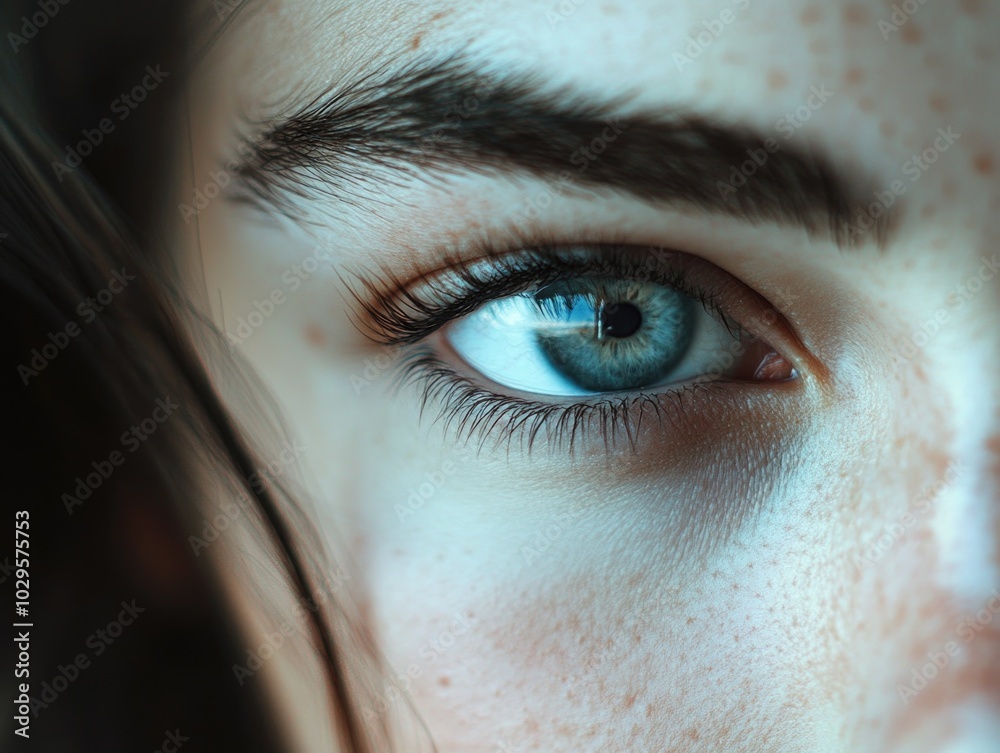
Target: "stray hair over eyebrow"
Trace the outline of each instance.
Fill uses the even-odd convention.
[[[600,104],[570,90],[545,90],[537,75],[481,73],[462,57],[438,61],[418,61],[395,73],[373,72],[356,84],[320,95],[286,118],[262,125],[262,136],[237,169],[242,183],[252,197],[287,210],[286,193],[303,197],[323,196],[352,203],[359,189],[390,180],[384,175],[418,176],[433,172],[527,173],[544,179],[561,175],[581,187],[611,189],[649,202],[681,205],[711,213],[724,213],[754,224],[767,221],[804,228],[811,235],[826,235],[845,248],[872,239],[882,247],[893,221],[888,211],[863,233],[854,229],[852,209],[864,203],[873,180],[850,180],[818,151],[782,142],[744,126],[724,124],[696,114],[669,111],[623,114],[629,94]],[[756,169],[741,184],[732,177],[750,160]],[[375,177],[374,167],[388,168]]]

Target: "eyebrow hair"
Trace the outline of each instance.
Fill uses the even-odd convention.
[[[843,248],[875,243],[882,249],[898,214],[888,209],[864,229],[854,220],[872,195],[873,178],[843,173],[823,151],[781,140],[743,125],[727,124],[696,114],[669,109],[622,114],[634,91],[601,104],[568,89],[546,91],[538,76],[479,72],[464,56],[438,61],[419,60],[394,73],[372,72],[356,83],[324,93],[286,117],[254,124],[259,135],[234,171],[251,196],[282,209],[284,192],[309,198],[319,192],[347,202],[357,189],[387,179],[374,177],[372,168],[383,167],[400,176],[419,176],[425,171],[530,174],[546,180],[558,176],[578,187],[609,189],[655,204],[677,205],[730,216],[755,225],[767,222],[804,228],[811,237],[827,236]]]

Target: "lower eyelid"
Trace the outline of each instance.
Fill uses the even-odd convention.
[[[557,397],[540,403],[536,396],[521,394],[478,376],[473,380],[445,354],[437,354],[430,343],[408,347],[397,374],[400,385],[418,389],[421,417],[437,425],[454,441],[478,443],[479,449],[506,444],[508,451],[516,446],[529,452],[543,444],[555,451],[616,452],[626,450],[631,454],[690,441],[692,426],[708,432],[715,423],[728,429],[734,425],[733,416],[739,415],[739,421],[748,420],[748,411],[770,409],[777,395],[790,399],[802,392],[797,380],[777,382],[717,381],[687,384],[631,395],[603,395],[590,400]]]

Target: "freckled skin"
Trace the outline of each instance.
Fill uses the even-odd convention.
[[[904,43],[912,45],[919,45],[923,40],[923,35],[919,27],[913,22],[911,22],[901,28],[900,33],[900,38]]]
[[[784,72],[777,70],[771,70],[768,75],[768,88],[773,91],[777,91],[786,87],[788,83],[788,79]]]
[[[1000,737],[1000,612],[979,631],[967,627],[1000,587],[1000,279],[988,266],[1000,246],[1000,184],[994,164],[1000,145],[1000,69],[974,57],[1000,33],[1000,4],[979,2],[927,3],[886,40],[877,23],[891,17],[891,2],[831,2],[793,10],[777,0],[752,1],[683,72],[671,62],[690,32],[735,6],[735,2],[580,4],[553,26],[545,14],[560,4],[530,0],[345,3],[334,31],[316,24],[338,3],[286,0],[271,17],[250,19],[228,50],[202,72],[208,92],[240,90],[250,99],[349,77],[371,59],[396,66],[421,55],[464,52],[497,67],[527,65],[541,77],[604,96],[636,91],[634,106],[691,108],[774,135],[776,120],[806,103],[812,86],[829,85],[835,92],[791,137],[800,148],[818,148],[873,179],[871,193],[903,180],[896,234],[888,248],[839,251],[826,241],[765,225],[757,227],[615,199],[560,198],[540,221],[544,229],[579,234],[610,227],[703,256],[772,301],[797,330],[799,364],[820,363],[784,389],[763,387],[737,404],[702,403],[662,429],[649,422],[636,452],[583,445],[573,458],[546,449],[490,451],[462,460],[453,435],[425,420],[413,391],[392,398],[379,350],[353,329],[334,272],[319,272],[241,347],[271,388],[304,446],[325,521],[359,564],[354,585],[366,591],[371,629],[397,674],[417,666],[411,698],[442,753],[496,753],[521,750],[629,753],[791,753],[991,751]],[[476,174],[388,187],[377,209],[338,205],[333,228],[264,236],[222,201],[200,214],[209,290],[222,289],[226,311],[246,312],[288,265],[307,256],[318,232],[345,261],[370,267],[419,254],[517,210],[540,184]],[[442,479],[416,513],[401,520],[397,508],[429,479]],[[940,128],[962,134],[946,151],[934,146]],[[906,692],[930,662],[934,677]],[[906,172],[929,149],[934,163]],[[221,106],[206,94],[195,113]],[[937,667],[949,640],[959,651]]]
[[[960,0],[959,5],[962,11],[972,16],[979,16],[982,12],[984,8],[983,0]]]
[[[978,154],[973,161],[973,166],[976,173],[985,176],[991,176],[994,172],[994,160],[992,154]]]
[[[870,18],[868,9],[862,5],[854,3],[850,3],[845,6],[843,10],[842,16],[844,24],[853,27],[862,27],[868,24]]]
[[[326,342],[326,337],[321,327],[314,324],[311,324],[306,326],[303,331],[303,335],[307,342],[316,347],[322,347]]]
[[[822,7],[817,6],[810,6],[801,12],[799,19],[802,26],[807,27],[814,25],[822,19],[823,15]]]
[[[947,98],[943,95],[938,93],[933,93],[928,100],[928,104],[931,110],[937,113],[943,113],[947,112],[949,107]]]
[[[865,73],[863,68],[857,67],[851,67],[844,73],[844,82],[847,84],[860,84],[864,79]]]

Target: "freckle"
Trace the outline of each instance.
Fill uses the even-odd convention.
[[[305,339],[311,344],[318,347],[323,346],[326,342],[326,336],[322,329],[316,325],[310,324],[305,327],[304,332]]]
[[[923,36],[918,26],[911,22],[902,27],[900,37],[905,44],[920,44],[923,38]]]
[[[843,12],[843,17],[844,23],[850,26],[862,26],[867,24],[868,20],[868,14],[865,8],[856,4],[851,4],[846,7]]]
[[[420,47],[422,36],[422,34],[418,34],[413,37],[411,44],[411,49],[416,50]]]
[[[981,0],[960,0],[959,5],[962,11],[970,15],[978,15],[982,10],[982,4]]]
[[[824,54],[828,52],[830,48],[828,40],[821,38],[817,38],[810,41],[809,47],[810,52],[817,54]]]
[[[818,6],[810,6],[801,12],[799,18],[802,26],[809,26],[814,24],[821,20],[822,16],[822,9]]]
[[[896,128],[893,123],[886,121],[882,121],[880,124],[879,129],[882,136],[886,138],[892,138],[896,133]]]
[[[922,218],[927,219],[933,217],[936,212],[936,207],[932,204],[926,204],[922,209],[920,215]]]
[[[988,452],[997,456],[998,460],[1000,460],[1000,434],[987,438],[985,446]]]
[[[731,51],[728,51],[723,54],[722,59],[724,62],[732,64],[742,64],[746,62],[745,56],[739,53]]]
[[[949,180],[947,180],[942,183],[941,192],[942,196],[946,198],[952,198],[957,195],[958,187],[956,183]]]
[[[975,56],[978,61],[985,62],[992,60],[993,56],[992,49],[989,45],[984,44],[976,45],[975,52]]]
[[[875,103],[874,99],[870,96],[865,96],[861,97],[858,101],[858,105],[861,110],[867,112],[872,112],[875,108]]]
[[[937,238],[932,244],[932,249],[944,251],[948,247],[948,243],[946,239],[942,238]]]
[[[442,687],[447,687],[451,685],[451,681],[449,677],[445,676],[441,676],[438,681],[439,685],[444,686]]]
[[[864,70],[859,67],[851,67],[844,73],[844,81],[848,84],[857,84],[862,82],[864,78]]]
[[[975,157],[973,161],[973,167],[976,173],[984,176],[993,174],[994,170],[994,161],[991,155],[987,154],[980,154]]]
[[[773,91],[777,91],[786,87],[788,83],[787,76],[781,71],[772,69],[768,74],[768,88]]]
[[[932,93],[928,99],[928,104],[933,112],[944,113],[948,108],[948,101],[946,97],[939,93]]]

